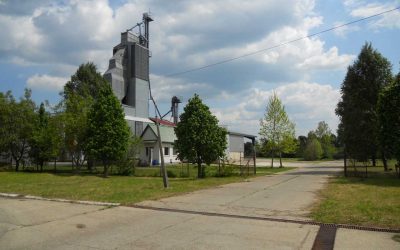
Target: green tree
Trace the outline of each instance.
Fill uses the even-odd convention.
[[[87,140],[85,144],[85,148],[87,153],[97,159],[102,161],[104,168],[104,177],[108,177],[108,172],[111,162],[121,159],[128,149],[130,132],[128,125],[124,118],[124,113],[121,105],[118,99],[114,95],[110,85],[105,85],[107,86],[102,88],[96,100],[92,106],[88,115],[88,121]]]
[[[304,158],[304,153],[307,143],[307,137],[302,135],[300,137],[299,135],[297,140],[298,142],[298,146],[296,154],[297,157]]]
[[[0,93],[0,153],[8,153],[8,147],[7,138],[9,134],[6,128],[8,116],[10,113],[9,108],[10,110],[10,100],[11,92],[9,91],[5,93],[1,92]]]
[[[202,166],[203,162],[208,165],[219,158],[223,156],[226,148],[226,140],[227,132],[225,129],[218,126],[218,119],[210,112],[209,107],[205,105],[196,93],[189,101],[180,117],[180,121],[175,128],[177,139],[174,146],[177,150],[179,160],[187,160],[194,163],[197,163],[198,169],[198,178],[204,178],[205,176]]]
[[[30,150],[30,155],[36,164],[40,166],[40,170],[43,171],[43,163],[52,159],[56,158],[59,153],[61,143],[62,139],[59,129],[56,122],[56,117],[50,117],[50,114],[46,111],[43,103],[41,103],[37,116],[34,122],[34,128],[32,136],[29,142]]]
[[[100,91],[107,83],[101,74],[97,70],[96,65],[91,62],[87,62],[89,63],[81,64],[77,70],[73,76],[72,74],[70,81],[68,81],[64,87],[64,91],[63,93],[64,99],[68,99],[70,94],[73,93],[83,97],[96,99]]]
[[[28,157],[29,145],[29,141],[32,137],[34,127],[33,126],[33,122],[35,119],[35,103],[31,99],[31,90],[25,88],[25,93],[23,98],[21,98],[19,102],[16,101],[10,92],[2,96],[6,98],[3,101],[7,108],[1,112],[3,113],[1,131],[3,137],[1,140],[4,148],[10,153],[16,164],[15,170],[19,172],[19,167],[22,160]]]
[[[330,159],[332,158],[334,153],[335,153],[335,146],[332,144],[334,143],[332,133],[330,129],[328,124],[324,121],[318,122],[318,126],[315,132],[315,134],[317,137],[321,145],[323,152],[322,158]]]
[[[135,173],[135,169],[139,161],[138,157],[141,149],[143,147],[143,143],[140,137],[134,136],[136,135],[131,135],[129,141],[129,143],[128,148],[125,154],[118,163],[118,174],[127,176],[132,175]]]
[[[308,139],[306,147],[304,153],[304,159],[307,160],[311,160],[309,161],[321,159],[323,152],[321,145],[317,138],[314,138],[312,137]]]
[[[282,152],[293,152],[296,148],[295,131],[295,127],[294,123],[290,121],[284,106],[278,96],[274,93],[269,99],[264,117],[264,118],[260,120],[260,133],[261,139],[267,140],[267,149],[270,149],[272,152],[272,161],[271,166],[273,167],[274,160],[274,156],[275,152],[278,152],[280,159],[280,167],[282,167]]]
[[[397,160],[397,164],[400,164],[400,72],[392,83],[388,86],[381,92],[378,104],[378,110],[380,126],[379,137],[382,146],[387,153],[394,156]]]
[[[357,59],[352,65],[348,67],[347,73],[341,87],[342,98],[337,107],[336,112],[340,119],[340,127],[341,131],[340,138],[345,147],[345,154],[354,159],[365,162],[372,158],[374,165],[378,150],[378,134],[379,130],[378,122],[377,109],[378,95],[382,88],[392,81],[391,63],[376,50],[372,48],[371,43],[366,43],[363,47]]]
[[[64,129],[65,133],[65,145],[72,158],[72,163],[78,173],[85,162],[87,154],[85,154],[84,147],[86,141],[87,133],[86,131],[88,126],[88,113],[92,103],[91,98],[87,99],[77,94],[70,94],[68,99],[65,100],[66,110],[63,114],[63,120],[65,125]]]
[[[88,159],[88,154],[84,153],[88,124],[88,113],[91,107],[98,96],[101,89],[108,85],[106,81],[98,71],[94,64],[89,62],[85,64],[81,64],[75,73],[64,87],[63,96],[63,104],[65,111],[63,117],[65,128],[65,139],[66,147],[72,158],[72,160],[77,172],[79,172],[85,161],[88,160],[88,167],[91,168],[92,163],[92,159]]]

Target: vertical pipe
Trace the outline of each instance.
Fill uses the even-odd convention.
[[[253,151],[253,157],[254,171],[254,175],[256,175],[256,149],[255,142],[255,138],[252,139]]]

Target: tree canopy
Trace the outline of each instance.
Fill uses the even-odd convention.
[[[31,138],[34,130],[35,110],[36,107],[31,98],[31,90],[25,88],[25,93],[23,98],[21,98],[19,102],[14,98],[10,92],[2,95],[2,100],[0,104],[5,108],[0,111],[1,126],[0,131],[2,138],[0,139],[3,148],[10,152],[12,157],[16,163],[16,171],[18,171],[21,160],[22,160],[28,156],[29,148],[29,141]]]
[[[390,62],[372,47],[371,43],[366,43],[362,48],[357,60],[348,68],[347,73],[341,87],[341,91],[342,97],[337,106],[336,113],[340,119],[340,139],[345,147],[345,151],[351,158],[365,162],[369,159],[375,159],[378,151],[378,120],[377,109],[378,95],[381,89],[390,83],[392,78]]]
[[[87,138],[88,118],[88,112],[102,89],[109,85],[99,72],[94,64],[89,62],[85,64],[81,64],[75,73],[64,87],[63,96],[63,105],[65,110],[63,118],[64,118],[65,130],[65,140],[67,149],[71,155],[74,166],[78,172],[83,164],[87,159],[87,155],[84,151]]]
[[[125,121],[122,107],[119,101],[113,93],[110,85],[107,85],[102,88],[96,100],[92,106],[88,115],[88,121],[87,140],[85,144],[85,148],[87,153],[97,159],[102,161],[104,166],[104,176],[107,177],[110,163],[123,157],[128,148],[130,135],[130,131],[127,122]]]
[[[51,117],[49,113],[45,110],[45,106],[42,102],[36,114],[36,119],[33,121],[34,125],[32,136],[29,141],[30,151],[30,155],[36,164],[40,166],[41,171],[43,170],[43,166],[44,162],[48,161],[57,157],[58,156],[62,141],[62,137],[56,120],[59,117],[55,116]]]
[[[396,158],[398,164],[400,164],[400,72],[392,83],[388,86],[381,92],[378,104],[379,121],[380,125],[379,137],[381,144],[386,152]]]
[[[227,131],[225,129],[218,126],[218,119],[210,112],[209,107],[205,105],[196,93],[189,101],[180,117],[180,121],[175,128],[175,132],[177,137],[174,146],[177,150],[179,160],[186,160],[198,164],[198,178],[204,178],[204,172],[202,169],[202,163],[210,164],[214,161],[223,156],[226,148]]]
[[[295,126],[293,122],[291,122],[285,110],[284,106],[279,98],[276,93],[272,93],[274,94],[269,98],[265,113],[264,118],[260,120],[260,133],[261,139],[263,139],[267,142],[267,146],[272,152],[272,166],[273,168],[274,153],[277,152],[279,153],[280,161],[280,168],[282,165],[281,156],[283,152],[287,153],[291,152],[295,152],[297,145],[295,134]]]

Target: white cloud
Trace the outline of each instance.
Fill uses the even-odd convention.
[[[198,92],[207,101],[218,100],[223,103],[214,110],[223,123],[231,125],[239,131],[257,133],[259,120],[262,115],[270,89],[251,88],[251,83],[256,81],[275,82],[276,84],[306,80],[308,76],[319,70],[342,70],[352,61],[353,55],[340,53],[337,47],[326,45],[323,39],[318,37],[308,38],[232,63],[217,67],[210,70],[176,77],[163,77],[163,75],[241,55],[270,47],[277,44],[309,35],[312,30],[323,25],[323,17],[315,13],[315,0],[248,1],[226,0],[222,1],[208,0],[167,1],[157,0],[129,0],[112,9],[108,0],[74,0],[66,1],[61,4],[54,2],[44,5],[38,0],[37,7],[31,4],[27,10],[19,11],[19,16],[8,13],[0,13],[0,28],[6,35],[0,37],[0,59],[26,67],[33,64],[37,67],[42,66],[41,72],[52,72],[41,75],[33,75],[26,82],[30,88],[60,90],[67,80],[53,75],[64,76],[71,75],[82,62],[93,61],[104,72],[112,55],[112,48],[119,43],[120,33],[140,21],[142,13],[151,9],[155,20],[150,26],[151,72],[153,93],[157,101],[168,104],[173,94],[187,98]],[[325,107],[319,97],[309,96],[307,91],[315,91],[315,95],[331,95],[334,90],[328,89],[323,85],[296,82],[276,88],[282,94],[282,98],[287,104],[291,116],[299,122],[299,126],[305,127],[295,115],[300,114],[313,122],[320,118],[328,121],[328,115],[319,115],[324,112],[333,113],[332,106]],[[312,100],[299,101],[298,95],[308,96]],[[232,107],[225,107],[228,102],[233,102]],[[305,107],[295,112],[291,109]]]
[[[181,79],[164,77],[158,75],[150,74],[151,82],[152,93],[157,102],[166,102],[170,101],[173,96],[178,96],[185,100],[191,97],[195,93],[202,95],[205,95],[214,89],[208,84],[204,83],[191,82],[187,82]]]
[[[383,12],[394,9],[394,8],[398,7],[398,1],[387,2],[385,3],[377,2],[353,1],[349,1],[347,4],[345,1],[345,6],[349,9],[350,13],[353,17],[363,18]],[[376,30],[380,28],[387,28],[400,29],[400,10],[397,9],[393,11],[372,19],[369,21],[368,25],[371,29]]]
[[[352,32],[359,31],[360,29],[360,27],[356,25],[354,25],[340,26],[344,24],[344,22],[335,22],[334,25],[336,27],[341,26],[341,27],[336,29],[333,31],[335,35],[339,36],[339,37],[344,38],[348,35],[347,34]]]
[[[315,38],[305,38],[294,43],[287,44],[247,58],[243,60],[252,60],[268,64],[273,64],[281,66],[288,70],[292,67],[305,70],[318,70],[322,69],[331,70],[342,70],[346,68],[349,63],[353,60],[354,55],[345,54],[340,55],[337,47],[331,47],[327,51],[322,40],[314,37]],[[309,29],[319,26],[322,22],[322,17],[315,17],[311,18],[306,18],[297,26],[286,26],[269,34],[261,40],[238,47],[229,47],[193,54],[188,56],[188,60],[198,67],[210,62],[215,62],[222,59],[237,57],[265,49],[285,42],[294,40],[300,37],[306,37],[309,33]]]
[[[59,77],[52,76],[44,74],[42,75],[35,74],[27,79],[27,87],[30,88],[43,91],[61,91],[68,80],[67,78]]]
[[[340,97],[340,91],[329,85],[323,85],[316,83],[300,82],[296,82],[280,86],[273,90],[266,90],[253,88],[243,95],[232,97],[232,99],[241,100],[238,104],[225,108],[219,108],[213,109],[214,114],[218,117],[220,123],[226,125],[233,130],[241,131],[253,134],[258,134],[259,128],[259,120],[263,117],[268,100],[274,90],[282,101],[286,109],[291,120],[296,123],[296,134],[307,134],[310,128],[316,127],[317,123],[323,120],[327,122],[333,131],[337,129],[338,120],[334,112]]]
[[[305,58],[303,62],[297,65],[299,67],[303,69],[325,69],[329,70],[336,69],[345,69],[355,57],[354,55],[339,55],[337,47],[331,47],[328,51],[320,53],[321,54],[311,55],[307,58]]]

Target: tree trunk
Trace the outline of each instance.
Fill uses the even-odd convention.
[[[94,163],[92,159],[88,159],[87,162],[87,167],[89,172],[92,173],[93,169],[93,164],[94,166],[93,162]]]
[[[104,173],[103,174],[104,178],[107,178],[108,176],[108,171],[109,167],[106,162],[103,162],[104,166]]]
[[[347,177],[347,155],[345,151],[344,154],[344,176]]]
[[[272,155],[271,164],[271,168],[273,168],[274,160],[274,150],[272,150]]]
[[[281,152],[279,152],[280,162],[280,168],[284,167],[282,165],[282,159]]]
[[[376,166],[376,157],[375,153],[372,157],[372,164],[375,168]]]
[[[201,162],[200,160],[197,161],[198,171],[198,178],[202,178],[202,175]]]
[[[388,168],[386,156],[384,152],[382,152],[382,159],[385,173],[387,170],[388,172]]]
[[[40,172],[43,172],[43,164],[44,164],[41,160],[40,165]]]
[[[16,163],[16,168],[15,169],[17,173],[19,170],[20,160],[15,159]]]

